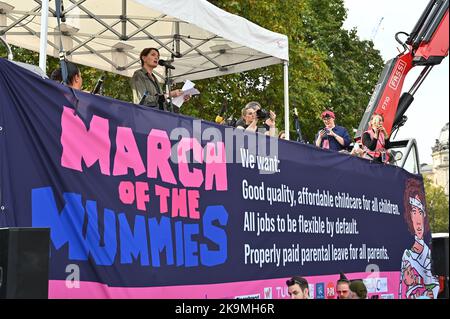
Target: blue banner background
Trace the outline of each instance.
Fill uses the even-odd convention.
[[[278,146],[279,174],[259,174],[259,170],[245,168],[239,163],[227,164],[228,190],[223,192],[200,189],[199,210],[202,218],[196,221],[177,218],[169,220],[173,232],[177,221],[186,224],[198,225],[198,233],[193,238],[206,245],[210,251],[218,251],[217,242],[206,237],[202,223],[206,207],[224,206],[227,218],[225,227],[215,220],[209,229],[217,235],[222,229],[226,234],[226,261],[211,267],[203,265],[188,267],[184,265],[167,265],[164,252],[160,254],[161,267],[154,267],[149,250],[150,265],[144,266],[137,260],[124,265],[120,261],[121,242],[118,237],[114,263],[110,266],[96,264],[91,254],[88,260],[69,260],[69,245],[65,244],[58,249],[52,244],[50,279],[64,280],[67,276],[65,266],[74,262],[80,266],[82,280],[100,282],[119,287],[140,287],[219,283],[288,277],[297,274],[312,276],[339,273],[363,272],[370,263],[365,259],[323,262],[289,263],[285,266],[245,264],[244,245],[248,244],[255,248],[271,248],[275,243],[280,249],[299,243],[301,247],[318,248],[322,245],[332,244],[337,247],[362,247],[386,247],[389,259],[372,261],[383,271],[399,271],[403,252],[413,243],[414,237],[409,232],[403,217],[403,197],[406,180],[412,178],[421,181],[421,177],[410,174],[396,167],[374,164],[362,159],[318,149],[313,146],[280,140]],[[149,182],[151,195],[155,185],[184,188],[180,185],[170,185],[158,179],[149,179],[144,176],[108,176],[101,174],[98,163],[80,172],[62,167],[61,118],[64,106],[77,110],[79,116],[88,127],[93,115],[108,119],[110,127],[111,153],[111,166],[114,162],[115,134],[117,126],[131,127],[145,164],[147,135],[152,128],[169,132],[175,128],[184,128],[193,136],[193,118],[159,111],[108,98],[77,91],[78,106],[70,89],[50,80],[45,80],[0,58],[0,125],[3,129],[0,133],[0,178],[1,204],[6,208],[0,215],[0,227],[41,226],[45,221],[39,218],[32,222],[32,191],[50,186],[59,214],[65,206],[64,193],[81,194],[83,206],[89,200],[97,203],[100,237],[104,234],[103,209],[114,211],[116,229],[108,229],[119,236],[118,215],[124,213],[132,230],[136,216],[143,216],[148,231],[148,219],[153,218],[160,222],[159,206],[156,200],[150,201],[146,212],[138,211],[135,205],[125,205],[118,199],[118,184],[124,180]],[[398,205],[401,215],[382,214],[371,211],[342,209],[304,205],[289,206],[284,203],[275,203],[271,206],[265,201],[250,201],[242,198],[242,182],[245,178],[252,185],[278,186],[285,184],[296,193],[306,186],[311,191],[326,190],[333,194],[348,193],[353,197],[382,198]],[[332,238],[327,234],[303,234],[274,231],[257,236],[254,232],[244,231],[245,211],[266,214],[271,218],[303,215],[307,220],[314,216],[332,219],[356,219],[359,235],[340,235]],[[202,121],[201,130],[213,127],[225,134],[225,127]],[[172,164],[174,175],[178,177],[177,166]],[[85,232],[88,227],[86,218],[83,223]],[[190,167],[202,168],[202,164],[195,164]],[[269,137],[258,136],[268,143]],[[425,242],[429,242],[429,232],[425,237]],[[55,235],[52,229],[52,241]],[[174,249],[176,255],[180,250]]]

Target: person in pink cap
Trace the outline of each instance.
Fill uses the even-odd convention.
[[[315,139],[315,145],[320,148],[332,150],[337,151],[346,150],[350,143],[351,139],[347,131],[344,127],[335,125],[335,115],[331,110],[326,110],[320,114],[325,126],[316,134]]]

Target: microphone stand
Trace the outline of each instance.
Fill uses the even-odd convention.
[[[94,88],[91,92],[91,94],[97,95],[95,94],[103,95],[103,84],[104,86],[105,75],[102,75],[98,80]]]
[[[170,94],[171,82],[171,69],[166,65],[164,65],[165,69],[165,82],[166,92],[169,99],[170,112],[174,113],[172,98]]]
[[[98,94],[102,96],[104,96],[104,77],[103,75],[103,80],[100,87],[99,92]]]

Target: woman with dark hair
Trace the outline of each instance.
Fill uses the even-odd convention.
[[[424,240],[424,235],[429,229],[425,207],[425,195],[420,182],[415,179],[408,179],[406,184],[404,196],[404,218],[410,232],[414,235],[415,239],[414,243],[410,249],[406,249],[402,257],[400,285],[399,292],[399,298],[414,299],[424,296],[432,298],[436,298],[439,291],[439,283],[437,278],[432,275],[431,270],[431,252]]]
[[[165,101],[168,97],[163,91],[153,72],[153,71],[158,65],[160,54],[158,49],[154,48],[145,48],[140,54],[141,69],[135,71],[131,80],[131,86],[133,94],[133,103],[138,104],[140,103],[147,106],[154,107],[158,106],[161,110],[166,108]],[[177,89],[170,92],[170,97],[177,97],[182,95],[184,91]],[[145,94],[145,98],[143,98]]]
[[[363,280],[353,280],[351,281],[349,286],[350,290],[350,294],[349,299],[367,299],[367,288],[365,285]]]
[[[82,84],[82,78],[81,73],[79,69],[76,64],[72,63],[73,62],[66,61],[67,73],[67,85],[75,89],[81,90]],[[61,69],[60,67],[56,69],[55,69],[50,76],[50,80],[51,79],[58,82],[63,82],[63,81]]]
[[[67,62],[67,72],[68,76],[67,81],[68,86],[69,86],[76,89],[81,90],[82,84],[82,80],[81,73],[78,67],[78,66],[71,62]]]

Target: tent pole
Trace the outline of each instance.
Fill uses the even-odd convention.
[[[289,116],[290,118],[289,103],[289,94],[288,73],[288,68],[289,62],[284,60],[283,64],[284,70],[284,110],[285,132],[285,136],[288,141],[290,139],[289,134],[289,127],[290,121]]]
[[[47,38],[48,20],[49,4],[49,0],[44,0],[42,1],[41,12],[41,20],[40,41],[39,66],[43,71],[45,74],[46,70],[47,47]]]

